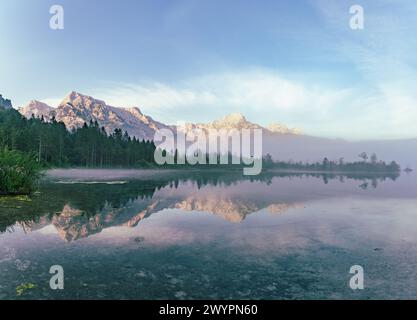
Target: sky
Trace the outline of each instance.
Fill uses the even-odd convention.
[[[417,2],[413,0],[180,0],[0,0],[0,94],[11,99],[16,109],[34,99],[56,106],[72,90],[106,101],[110,105],[125,107],[138,106],[145,113],[162,122],[173,123],[179,121],[208,122],[234,112],[243,113],[250,121],[265,125],[275,122],[299,128],[309,135],[356,140],[417,138]],[[64,8],[64,30],[50,29],[50,7],[57,4]],[[351,5],[361,5],[364,11],[364,28],[355,30],[350,27]]]

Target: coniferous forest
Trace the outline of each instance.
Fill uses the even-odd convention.
[[[143,141],[131,137],[120,129],[115,129],[113,133],[109,134],[96,122],[91,121],[82,127],[69,132],[64,124],[53,119],[49,122],[34,117],[27,119],[14,109],[0,109],[0,149],[6,149],[34,155],[37,162],[46,167],[75,167],[98,168],[112,168],[123,167],[127,168],[146,167],[155,165],[154,154],[156,147],[152,141]],[[375,153],[369,157],[365,152],[359,155],[362,161],[352,162],[344,162],[343,157],[337,161],[331,161],[326,158],[321,162],[312,163],[276,161],[268,154],[263,157],[263,167],[267,169],[316,170],[323,171],[396,172],[400,171],[399,165],[393,161],[388,164],[377,159]],[[218,165],[225,168],[234,167],[241,168],[237,165],[231,165],[233,157],[229,154],[229,165]],[[189,164],[181,165],[176,164],[175,168],[202,167],[198,165],[193,166]],[[177,151],[175,151],[174,159],[177,159]],[[162,167],[172,167],[167,164]]]
[[[0,108],[0,194],[13,194],[30,193],[43,168],[59,167],[108,168],[141,168],[156,167],[154,156],[156,145],[151,141],[143,141],[131,137],[120,129],[115,129],[113,133],[109,134],[96,122],[91,121],[72,131],[68,131],[64,123],[58,122],[54,119],[48,122],[34,117],[26,119],[15,109]],[[368,161],[367,153],[360,154],[362,161],[346,163],[341,159],[337,162],[324,158],[323,162],[311,163],[274,161],[269,154],[263,157],[263,168],[268,169],[335,172],[333,171],[350,172],[398,173],[401,169],[395,161],[388,164],[378,160],[374,153]],[[166,164],[158,167],[178,169],[207,169],[207,165],[170,165]],[[214,168],[233,169],[240,169],[243,165],[233,165],[229,154],[229,164],[213,166]],[[177,158],[177,150],[173,158]]]
[[[138,139],[129,137],[127,133],[117,128],[110,136],[95,122],[85,123],[83,127],[70,132],[63,123],[54,120],[47,122],[37,118],[26,119],[13,109],[0,110],[0,148],[18,151],[27,154],[31,154],[42,166],[75,167],[103,168],[108,167],[145,167],[155,162],[153,157],[155,148],[154,143],[149,141],[139,141]]]

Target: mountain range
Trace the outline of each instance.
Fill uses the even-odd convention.
[[[395,160],[403,166],[417,166],[417,151],[417,139],[397,140],[383,140],[351,142],[343,139],[334,139],[310,136],[302,133],[299,128],[289,128],[284,125],[276,123],[265,127],[248,121],[242,114],[234,113],[212,122],[206,123],[190,123],[180,126],[186,130],[197,128],[204,129],[230,129],[255,128],[263,130],[263,154],[269,153],[276,159],[287,161],[320,161],[325,157],[335,161],[343,158],[347,161],[353,161],[358,159],[358,155],[363,152],[376,153],[380,159],[387,161]],[[20,108],[19,112],[26,117],[42,117],[47,121],[51,121],[53,117],[58,121],[62,121],[70,131],[92,121],[97,121],[100,126],[104,127],[107,133],[111,133],[118,128],[139,139],[152,140],[156,130],[165,128],[177,129],[176,125],[160,123],[148,115],[144,115],[138,107],[124,108],[110,106],[101,100],[75,92],[70,92],[56,108],[50,106],[42,102],[34,100],[25,106]]]
[[[138,107],[126,108],[119,108],[107,105],[104,101],[75,92],[70,92],[55,109],[54,108],[42,102],[34,100],[27,105],[19,109],[19,112],[27,118],[34,116],[38,118],[43,117],[45,121],[51,121],[53,117],[58,121],[64,123],[69,131],[81,127],[86,123],[97,121],[100,126],[105,128],[107,133],[112,133],[116,129],[121,129],[128,132],[129,136],[134,136],[142,140],[152,140],[156,130],[168,127],[168,126],[154,120],[150,117],[144,115]]]
[[[121,129],[130,135],[142,140],[152,140],[156,130],[166,128],[175,129],[175,125],[171,125],[156,121],[152,117],[144,115],[138,107],[125,108],[110,106],[103,101],[92,97],[75,92],[70,92],[56,108],[39,101],[34,100],[18,110],[21,114],[28,118],[33,116],[39,118],[43,117],[45,121],[51,121],[53,117],[58,121],[63,122],[69,130],[81,127],[86,123],[97,121],[100,126],[105,128],[107,133],[111,133],[116,129]],[[272,134],[300,134],[302,130],[296,129],[290,129],[283,125],[279,124],[272,124],[266,128],[250,122],[241,114],[231,114],[223,118],[207,124],[186,124],[186,127],[190,129],[196,128],[207,129],[228,129],[257,128],[265,130]]]

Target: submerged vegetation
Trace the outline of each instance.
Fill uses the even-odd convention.
[[[37,285],[32,283],[25,283],[16,287],[16,296],[20,297],[20,296],[24,295],[27,291],[34,289],[38,286]]]

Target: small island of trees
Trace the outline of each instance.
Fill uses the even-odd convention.
[[[379,160],[376,154],[374,153],[369,157],[367,153],[363,152],[357,156],[362,160],[353,162],[345,162],[344,158],[341,158],[337,161],[332,161],[325,157],[322,162],[307,163],[290,161],[286,162],[280,161],[274,161],[269,153],[264,157],[263,162],[264,168],[269,169],[276,169],[292,171],[326,172],[373,173],[399,173],[401,169],[400,165],[393,161],[388,164],[386,162]]]

